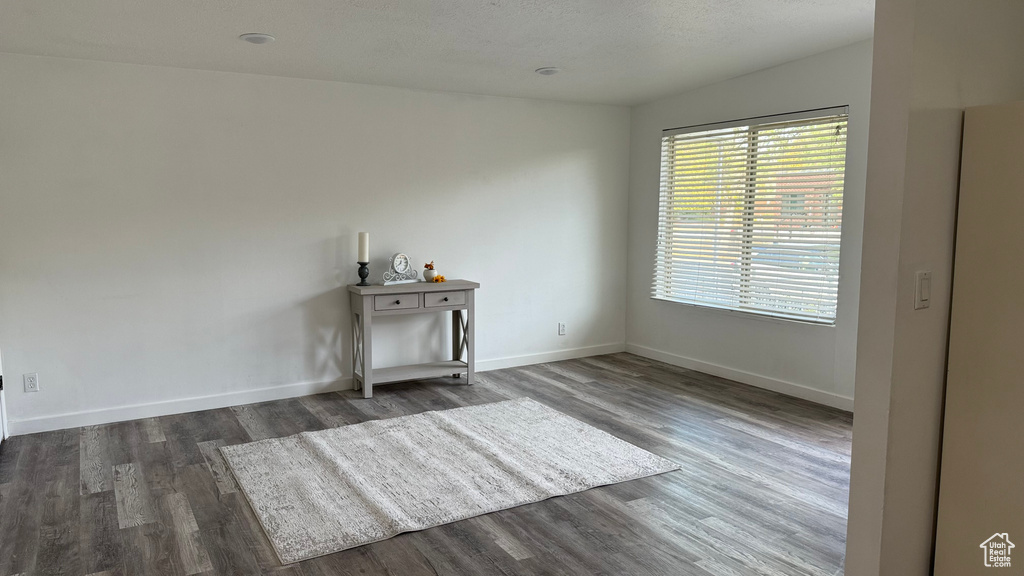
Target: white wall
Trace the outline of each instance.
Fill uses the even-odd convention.
[[[1024,4],[1013,0],[958,1],[877,0],[870,140],[860,324],[857,365],[857,389],[846,574],[850,576],[875,575],[911,576],[929,574],[931,564],[955,221],[962,112],[964,107],[1024,99]],[[931,308],[913,310],[914,275],[917,270],[933,270]]]
[[[638,107],[633,110],[629,216],[629,258],[627,322],[627,349],[636,353],[852,410],[860,274],[860,260],[871,68],[871,41],[866,41]],[[661,133],[662,129],[849,104],[850,108],[847,166],[841,254],[838,315],[836,327],[825,327],[651,300],[650,291],[656,244]]]
[[[478,280],[478,358],[482,368],[620,350],[624,340],[624,284],[630,111],[624,108],[435,93],[317,81],[0,54],[0,343],[10,381],[38,371],[42,391],[31,395],[12,385],[7,400],[13,434],[294,395],[349,385],[349,322],[345,285],[356,281],[355,232],[371,232],[372,271],[379,275],[389,254],[405,250],[417,265],[433,259],[446,277]],[[420,342],[446,325],[440,315],[375,329],[375,359],[382,365],[443,353],[441,336],[425,351]],[[556,336],[558,321],[568,323],[569,336]]]

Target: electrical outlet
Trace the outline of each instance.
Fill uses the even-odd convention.
[[[562,336],[566,335],[566,324],[564,323],[558,323],[558,335]]]
[[[39,379],[37,373],[29,373],[23,375],[24,387],[24,392],[39,392]]]

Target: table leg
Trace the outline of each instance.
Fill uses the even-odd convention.
[[[462,354],[462,323],[461,310],[452,310],[451,314],[452,324],[452,329],[451,333],[452,339],[452,361],[461,360]],[[462,373],[456,373],[451,376],[458,379]]]
[[[467,375],[467,385],[471,385],[474,383],[475,365],[475,295],[473,290],[466,291],[467,297],[467,306],[466,311],[468,318],[466,324],[467,362],[468,366]]]
[[[362,338],[362,357],[363,379],[362,387],[364,398],[371,398],[373,389],[372,346],[372,313],[371,309],[373,299],[369,297],[363,297],[362,313],[360,315],[360,323]]]

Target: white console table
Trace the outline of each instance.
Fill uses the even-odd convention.
[[[426,282],[392,285],[349,286],[352,316],[352,374],[355,390],[362,389],[364,398],[372,398],[373,385],[445,376],[459,377],[461,373],[466,373],[466,383],[472,385],[474,374],[475,334],[474,294],[480,284],[465,280],[453,280],[441,283]],[[450,311],[452,316],[452,351],[451,360],[412,365],[373,369],[372,325],[374,317],[412,314],[433,313]]]

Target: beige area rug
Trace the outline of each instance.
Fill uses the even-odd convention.
[[[287,564],[386,539],[403,532],[420,530],[553,497],[679,469],[676,464],[529,399],[519,399],[376,421],[220,448],[282,562]]]

